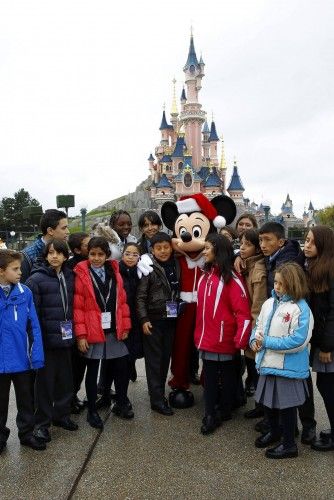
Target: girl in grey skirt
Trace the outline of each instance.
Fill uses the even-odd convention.
[[[313,325],[313,316],[304,298],[307,294],[308,290],[305,274],[298,264],[292,262],[283,264],[275,272],[273,296],[263,304],[255,327],[250,340],[250,346],[256,354],[256,365],[260,375],[255,396],[256,401],[264,405],[266,415],[270,425],[270,431],[256,439],[255,446],[259,448],[265,448],[272,444],[279,442],[282,434],[282,441],[276,447],[266,450],[266,458],[286,458],[298,456],[298,450],[294,438],[297,414],[297,407],[303,404],[308,394],[306,380],[309,374],[309,364],[308,343],[311,336]]]

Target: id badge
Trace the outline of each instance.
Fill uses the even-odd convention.
[[[60,327],[62,338],[62,340],[68,340],[73,338],[72,323],[72,321],[63,321],[61,322],[60,323]]]
[[[167,318],[176,318],[178,314],[178,303],[175,301],[166,301],[166,312]]]
[[[101,319],[102,329],[110,329],[111,327],[111,312],[102,312],[101,315]]]

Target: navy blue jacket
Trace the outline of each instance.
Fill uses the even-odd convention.
[[[54,269],[44,263],[34,267],[29,278],[26,283],[28,287],[32,290],[35,304],[41,327],[43,337],[44,347],[48,349],[55,349],[68,347],[74,344],[74,331],[71,339],[63,340],[61,334],[60,323],[65,320],[65,315],[61,296],[59,279]],[[74,273],[64,264],[62,270],[66,281],[68,298],[68,311],[66,319],[73,321]]]
[[[24,285],[18,284],[13,286],[11,291],[7,298],[1,287],[0,290],[0,373],[13,373],[26,371],[32,369],[42,368],[44,365],[44,357],[41,333],[31,291]]]
[[[284,245],[275,257],[271,262],[269,257],[265,257],[265,262],[267,273],[267,297],[270,298],[271,297],[271,293],[274,287],[274,276],[276,268],[281,264],[288,262],[296,262],[303,267],[304,261],[304,255],[297,240],[287,239]]]

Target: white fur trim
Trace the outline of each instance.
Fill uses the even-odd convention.
[[[176,203],[179,214],[185,213],[200,212],[201,212],[201,209],[195,199],[191,198],[186,198],[188,199],[177,201]]]
[[[213,223],[216,228],[219,229],[223,228],[226,224],[226,219],[222,216],[218,215],[213,219]]]

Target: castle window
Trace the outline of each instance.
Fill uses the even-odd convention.
[[[183,166],[183,162],[179,162],[178,167],[179,170],[181,170]]]
[[[188,171],[184,176],[183,180],[184,186],[188,188],[192,186],[193,180],[192,176]]]

